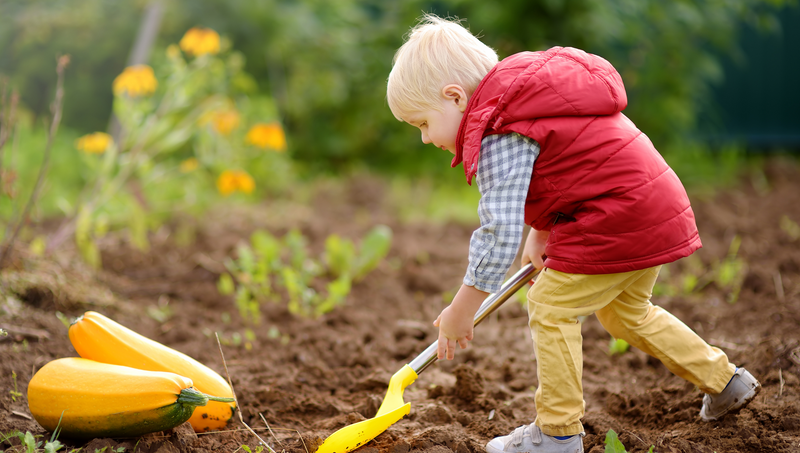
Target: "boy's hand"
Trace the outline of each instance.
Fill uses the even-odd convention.
[[[474,317],[481,304],[489,294],[469,286],[463,285],[450,305],[444,309],[434,322],[434,326],[439,327],[439,331],[437,355],[438,359],[453,360],[455,353],[455,344],[459,345],[463,350],[473,338]]]
[[[539,231],[531,228],[522,251],[521,262],[521,266],[525,266],[527,263],[531,263],[536,269],[542,269],[544,266],[543,262],[545,254],[545,249],[550,232],[551,231]]]

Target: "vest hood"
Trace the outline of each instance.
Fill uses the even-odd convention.
[[[456,154],[451,163],[453,168],[463,161],[468,184],[477,171],[477,163],[482,138],[505,126],[518,121],[530,121],[538,118],[611,115],[622,111],[627,105],[627,97],[621,77],[614,67],[606,60],[578,49],[565,47],[555,47],[543,52],[524,52],[513,55],[499,62],[483,79],[469,100],[456,140]]]

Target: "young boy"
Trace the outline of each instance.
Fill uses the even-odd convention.
[[[532,226],[522,249],[522,262],[544,270],[526,295],[539,382],[535,395],[536,421],[487,443],[487,452],[583,452],[582,338],[579,317],[594,313],[608,332],[662,361],[670,371],[696,385],[705,395],[699,416],[708,422],[745,406],[761,390],[758,382],[749,372],[730,363],[722,351],[709,345],[674,316],[649,301],[661,265],[689,255],[701,247],[692,209],[682,184],[645,135],[621,111],[628,105],[621,75],[605,60],[577,49],[556,47],[542,52],[521,52],[498,62],[495,52],[457,23],[428,15],[412,30],[405,44],[397,51],[387,85],[387,101],[395,117],[421,130],[422,140],[454,154],[451,166],[463,163],[468,184],[475,177],[482,196],[478,209],[481,225],[471,237],[468,264],[463,284],[452,302],[433,323],[439,327],[438,358],[454,359],[456,343],[463,350],[473,337],[473,316],[487,295],[498,290],[517,253],[525,224]]]

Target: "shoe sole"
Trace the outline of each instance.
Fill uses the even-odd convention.
[[[702,420],[707,422],[719,420],[726,415],[736,413],[745,407],[760,393],[762,387],[758,381],[756,387],[746,394],[744,398],[730,406],[729,408],[715,417],[708,417],[704,415],[705,406],[701,408],[700,416]]]

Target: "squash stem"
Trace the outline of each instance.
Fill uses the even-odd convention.
[[[225,397],[218,397],[209,395],[205,395],[209,401],[224,402],[235,402],[235,398]]]
[[[235,402],[234,398],[226,398],[207,395],[191,387],[182,389],[178,396],[177,403],[184,405],[197,406],[206,406],[209,401],[228,402]]]

